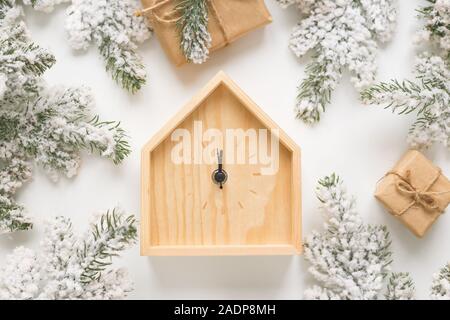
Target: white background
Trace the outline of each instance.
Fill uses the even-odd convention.
[[[450,259],[450,214],[443,215],[423,239],[417,239],[399,222],[383,210],[372,196],[376,182],[401,156],[407,149],[406,136],[412,118],[398,116],[378,106],[362,106],[346,75],[333,95],[332,102],[320,124],[312,128],[295,119],[293,110],[297,86],[304,75],[304,68],[308,59],[298,60],[287,48],[289,35],[297,20],[295,10],[281,10],[273,0],[266,0],[275,22],[264,29],[256,31],[227,48],[215,53],[209,62],[200,66],[186,66],[180,69],[173,67],[166,58],[156,38],[151,39],[140,48],[149,72],[149,82],[138,95],[131,96],[117,86],[104,70],[104,65],[95,47],[86,53],[72,52],[65,39],[63,7],[50,15],[26,11],[27,21],[34,39],[57,56],[57,64],[45,75],[50,84],[75,85],[87,85],[94,89],[97,105],[95,110],[103,119],[120,120],[131,137],[133,153],[121,166],[116,167],[106,160],[86,155],[78,177],[72,180],[62,179],[58,184],[52,182],[37,168],[33,180],[21,190],[17,199],[25,204],[36,221],[34,230],[0,238],[0,262],[15,246],[37,247],[42,236],[44,218],[56,215],[65,215],[71,217],[77,230],[84,232],[92,212],[109,208],[119,204],[130,212],[139,214],[140,190],[140,148],[203,86],[221,69],[229,74],[245,92],[265,110],[302,148],[303,234],[322,227],[322,217],[314,191],[318,179],[332,172],[339,173],[346,183],[349,191],[357,196],[359,210],[367,222],[386,224],[391,232],[393,244],[394,271],[411,271],[416,283],[419,298],[428,297],[432,274]],[[137,244],[116,263],[127,267],[137,287],[130,298],[145,299],[301,299],[305,288],[313,283],[303,257],[226,257],[158,258],[140,257]],[[398,27],[391,43],[379,50],[379,80],[410,77],[416,48],[412,45],[413,34],[419,27],[415,9],[426,2],[400,0]],[[443,146],[428,151],[428,156],[450,176],[450,154]]]

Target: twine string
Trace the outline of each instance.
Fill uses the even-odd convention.
[[[386,175],[394,175],[400,179],[396,183],[396,187],[399,192],[410,197],[412,201],[408,206],[399,212],[393,214],[396,216],[401,216],[407,212],[410,208],[416,205],[422,206],[425,210],[429,211],[433,211],[438,210],[443,211],[439,206],[437,201],[436,196],[445,194],[450,193],[450,190],[438,192],[429,191],[431,187],[435,184],[441,175],[441,170],[439,169],[436,175],[432,181],[428,185],[424,190],[418,190],[411,182],[410,175],[411,177],[411,172],[409,169],[406,173],[406,177],[401,175],[397,172],[393,171],[388,172]]]
[[[141,10],[137,10],[135,13],[136,16],[139,17],[147,14],[152,12],[154,10],[170,2],[172,0],[163,0],[161,1],[156,3],[152,6],[145,8]]]

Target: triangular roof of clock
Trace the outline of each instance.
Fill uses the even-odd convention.
[[[210,255],[289,255],[301,253],[301,194],[300,149],[294,141],[288,136],[223,72],[219,73],[188,103],[145,145],[142,151],[141,176],[141,255],[159,256]],[[225,201],[233,201],[240,205],[233,209],[225,206],[213,196],[212,201],[198,199],[211,192],[211,184],[205,184],[203,178],[210,177],[210,168],[206,174],[193,167],[186,167],[180,171],[167,161],[172,131],[178,128],[192,127],[192,121],[205,120],[206,114],[215,113],[212,121],[216,124],[218,109],[229,122],[223,125],[227,128],[233,121],[247,127],[278,129],[280,145],[280,163],[279,172],[272,182],[252,180],[256,177],[239,178],[229,177],[226,187],[228,194]],[[246,192],[247,185],[253,185],[255,197],[242,195],[242,200],[238,194]],[[265,196],[267,206],[258,208],[260,201]],[[270,194],[261,195],[268,187],[272,183]],[[218,205],[221,213],[228,213],[220,215],[216,214]],[[202,176],[202,181],[195,180],[197,176]],[[193,184],[185,185],[187,179]],[[212,213],[210,206],[214,206],[214,214]],[[185,175],[181,177],[174,174]]]

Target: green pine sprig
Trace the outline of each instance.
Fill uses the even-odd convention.
[[[119,165],[131,152],[131,147],[128,140],[128,136],[123,128],[121,128],[121,123],[116,121],[100,121],[99,116],[95,115],[88,123],[98,128],[105,128],[110,131],[114,133],[115,147],[114,151],[114,155],[111,157],[114,164]],[[79,147],[85,148],[89,148],[92,154],[95,150],[99,150],[100,152],[104,151],[104,147],[97,145],[99,144],[87,143],[82,138],[84,137],[80,136],[80,143]]]
[[[391,273],[388,282],[387,287],[387,291],[385,295],[385,300],[413,300],[415,292],[415,285],[410,274],[406,272],[401,272],[397,273]]]
[[[181,48],[187,60],[187,61],[200,64],[206,61],[209,55],[209,49],[211,45],[211,36],[208,30],[208,13],[207,0],[178,0],[178,2],[175,9],[180,13],[180,17],[177,22],[177,25],[179,32]]]
[[[112,41],[107,37],[105,37],[99,47],[99,51],[105,60],[106,64],[106,71],[109,72],[114,80],[125,89],[133,94],[139,91],[146,83],[146,74],[143,72],[138,72],[145,69],[144,65],[135,51],[127,47],[123,47]],[[120,66],[116,61],[119,55],[123,62]]]
[[[431,288],[431,294],[432,298],[437,299],[449,299],[450,295],[450,290],[448,284],[450,284],[450,263],[449,263],[440,269],[437,275],[435,275]]]
[[[14,213],[24,212],[24,207],[12,201],[8,200],[2,200],[0,195],[0,222],[6,223],[7,225],[4,230],[0,230],[2,232],[14,232],[30,230],[33,226],[33,224],[21,216],[20,216],[18,220]]]
[[[307,65],[305,71],[307,75],[307,78],[303,80],[298,88],[297,101],[299,105],[304,101],[312,101],[318,107],[309,109],[309,108],[298,110],[296,117],[308,123],[312,123],[319,122],[321,118],[321,114],[326,111],[326,106],[330,103],[333,90],[333,86],[325,85],[325,83],[333,83],[328,76],[327,70],[333,63],[321,62],[318,61],[318,56],[317,54],[313,56],[313,62]]]
[[[137,232],[136,221],[134,216],[125,217],[115,209],[101,216],[100,221],[92,227],[91,236],[92,241],[86,240],[80,250],[78,250],[78,256],[81,262],[87,264],[83,269],[80,279],[83,284],[87,284],[93,281],[98,281],[101,277],[106,268],[112,264],[112,258],[117,256],[119,252],[135,243],[137,236]]]
[[[387,94],[391,95],[397,92],[401,92],[406,94],[414,98],[418,102],[414,105],[403,103],[396,103],[396,101],[390,101],[385,107],[385,109],[391,109],[400,115],[406,115],[411,113],[419,109],[421,113],[430,103],[424,105],[422,100],[420,98],[420,94],[422,91],[422,87],[415,83],[409,80],[405,80],[401,82],[395,79],[390,82],[382,82],[367,89],[361,92],[361,96],[362,100],[371,103],[375,100],[377,95],[383,94]],[[426,84],[422,82],[422,84],[425,88],[429,88]]]

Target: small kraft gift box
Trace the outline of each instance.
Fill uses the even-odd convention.
[[[443,174],[440,168],[437,167],[421,153],[415,150],[409,150],[392,170],[387,173],[378,183],[376,189],[375,196],[385,207],[388,211],[399,219],[418,237],[423,237],[427,231],[436,220],[444,211],[450,202],[450,182]]]
[[[207,0],[209,17],[208,24],[208,30],[212,39],[212,44],[208,51],[212,52],[224,47],[253,30],[263,26],[272,22],[272,18],[263,0]],[[140,12],[149,18],[150,23],[162,46],[169,58],[177,67],[187,63],[186,59],[181,48],[179,32],[177,25],[179,14],[175,8],[180,0],[141,0],[143,8]]]

